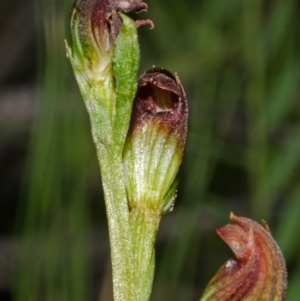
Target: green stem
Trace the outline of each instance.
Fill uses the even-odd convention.
[[[129,213],[123,174],[122,154],[121,150],[117,151],[114,144],[110,147],[106,147],[99,143],[98,142],[97,147],[98,158],[100,165],[103,185],[109,229],[111,252],[113,284],[114,301],[129,301],[138,300],[136,297],[136,290],[134,287],[134,268],[132,250],[132,238],[129,220]]]
[[[148,301],[150,298],[154,273],[155,254],[154,253],[154,245],[159,223],[161,219],[161,214],[157,211],[144,207],[139,208],[133,208],[130,214],[130,220],[132,229],[133,245],[134,266],[136,289],[138,301]]]
[[[106,147],[98,142],[97,147],[98,156],[100,164],[107,212],[111,250],[113,281],[114,301],[148,301],[150,298],[154,273],[154,247],[155,239],[161,217],[160,212],[143,208],[135,208],[129,213],[123,173],[122,153],[120,147],[119,152],[115,147]]]

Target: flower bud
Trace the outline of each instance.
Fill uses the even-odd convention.
[[[78,0],[74,2],[71,19],[72,49],[66,45],[67,54],[70,59],[80,90],[90,115],[94,139],[96,143],[100,142],[104,144],[112,143],[122,145],[124,143],[129,124],[132,104],[136,90],[137,74],[139,59],[139,50],[136,27],[145,24],[153,25],[150,20],[135,22],[122,13],[147,11],[147,4],[141,0]]]
[[[97,73],[95,76],[101,76],[103,71],[104,72],[111,68],[111,60],[112,50],[119,35],[124,22],[124,16],[120,12],[126,13],[133,12],[138,13],[147,10],[147,4],[140,0],[76,0],[74,2],[71,19],[71,30],[73,46],[73,58],[78,65],[84,65],[84,69],[86,68]]]
[[[134,208],[140,206],[150,208],[161,213],[171,209],[176,192],[177,182],[176,176],[178,172],[181,162],[186,139],[187,125],[187,101],[183,88],[177,75],[175,75],[164,69],[154,68],[141,76],[138,83],[138,88],[134,102],[133,112],[130,127],[125,146],[123,155],[125,179],[130,208]]]
[[[217,230],[218,235],[228,244],[236,256],[236,260],[229,260],[223,265],[207,286],[200,301],[281,301],[285,299],[287,281],[286,266],[281,252],[277,244],[271,235],[270,230],[265,222],[262,226],[248,218],[238,217],[231,213],[230,217],[236,224],[229,224]]]

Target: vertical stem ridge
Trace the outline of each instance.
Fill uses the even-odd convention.
[[[139,301],[146,301],[150,299],[152,285],[154,274],[155,254],[154,247],[155,239],[161,218],[161,214],[156,210],[150,210],[149,208],[141,207],[135,207],[130,213],[130,220],[133,238],[133,248],[134,252],[133,255],[135,276],[134,274],[135,282],[135,288],[137,291],[137,296]]]
[[[136,293],[134,288],[133,273],[132,238],[129,220],[129,213],[123,174],[123,169],[121,151],[116,151],[115,147],[105,147],[99,144],[97,146],[98,157],[100,164],[107,213],[109,230],[112,263],[113,285],[114,301],[129,301],[138,300],[135,296]]]

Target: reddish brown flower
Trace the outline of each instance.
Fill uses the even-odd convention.
[[[175,75],[164,69],[158,68],[154,68],[141,76],[138,83],[138,88],[134,102],[131,124],[124,151],[124,157],[125,177],[129,200],[131,208],[141,205],[162,212],[168,211],[171,207],[175,196],[177,183],[176,178],[181,161],[185,143],[187,128],[187,103],[185,94],[183,88],[177,75]]]
[[[287,277],[285,263],[281,252],[277,244],[273,238],[266,223],[262,226],[248,218],[238,217],[231,213],[230,219],[237,224],[229,224],[217,230],[218,235],[226,242],[235,254],[236,259],[227,261],[220,269],[208,285],[200,301],[281,301],[285,299],[287,283]]]

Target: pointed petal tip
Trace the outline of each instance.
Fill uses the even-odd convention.
[[[285,300],[287,284],[287,275],[285,262],[279,247],[271,235],[268,225],[263,220],[262,225],[248,218],[235,216],[231,211],[230,218],[235,224],[229,224],[217,229],[218,234],[228,245],[236,255],[236,259],[227,261],[220,269],[208,285],[200,301],[244,301],[248,300],[255,301],[281,301]]]

